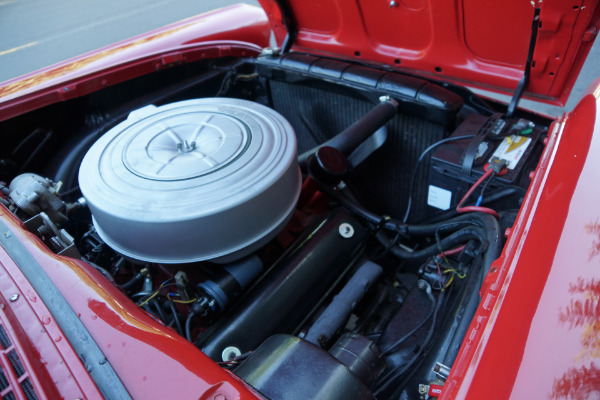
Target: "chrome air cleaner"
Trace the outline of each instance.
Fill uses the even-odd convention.
[[[84,158],[79,171],[80,188],[89,205],[96,229],[104,241],[115,250],[129,257],[148,262],[177,263],[216,259],[230,261],[251,253],[277,234],[291,216],[300,192],[301,178],[297,160],[296,140],[292,127],[282,116],[265,106],[245,100],[222,98],[205,98],[178,102],[158,107],[148,106],[132,112],[126,120],[110,130],[95,143]]]

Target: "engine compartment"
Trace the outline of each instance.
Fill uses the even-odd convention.
[[[487,104],[463,89],[374,68],[300,54],[265,54],[256,60],[227,58],[178,66],[35,111],[1,123],[6,139],[0,157],[3,203],[56,253],[86,260],[141,307],[271,399],[338,398],[435,398],[447,377],[479,301],[479,289],[492,261],[502,253],[504,230],[512,225],[528,186],[529,173],[538,163],[549,121],[528,114],[506,115],[501,105]]]

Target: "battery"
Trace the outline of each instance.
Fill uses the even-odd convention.
[[[475,181],[483,175],[490,160],[496,157],[506,162],[506,171],[499,175],[494,176],[485,189],[491,191],[507,185],[516,186],[527,189],[529,182],[529,172],[535,169],[543,147],[540,139],[545,135],[547,129],[528,120],[516,118],[507,118],[502,114],[495,114],[491,116],[484,116],[477,114],[470,114],[449,137],[474,136],[473,138],[451,142],[441,145],[432,155],[427,194],[427,214],[430,215],[456,207],[458,203]]]

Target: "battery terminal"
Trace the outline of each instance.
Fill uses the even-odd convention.
[[[490,168],[494,171],[494,175],[500,175],[508,164],[506,160],[505,160],[495,156],[490,159],[489,163],[488,168]]]

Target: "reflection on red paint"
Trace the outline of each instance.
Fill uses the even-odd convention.
[[[590,250],[589,260],[596,256],[600,255],[600,217],[595,221],[585,225],[585,232],[593,236],[593,244]]]
[[[600,358],[600,279],[584,279],[580,277],[576,282],[570,284],[569,292],[573,297],[568,307],[559,311],[559,320],[561,324],[568,324],[568,329],[583,328],[581,339],[582,350],[576,358],[582,360]],[[589,366],[571,367],[559,378],[554,380],[551,396],[554,399],[589,399],[594,395],[600,398],[600,371],[592,361]],[[592,226],[600,232],[600,226],[597,221],[586,225],[586,231],[596,234],[596,231],[588,230],[588,226]],[[598,244],[595,238],[594,247]]]
[[[593,398],[600,398],[600,371],[592,361],[589,367],[584,366],[576,368],[574,367],[568,369],[561,378],[555,380],[552,390],[551,399],[562,399],[585,400]]]
[[[575,297],[570,304],[565,310],[560,309],[559,320],[562,324],[569,323],[569,329],[582,326],[593,324],[600,320],[600,280],[596,279],[588,279],[578,278],[575,284],[570,284],[569,293]]]

